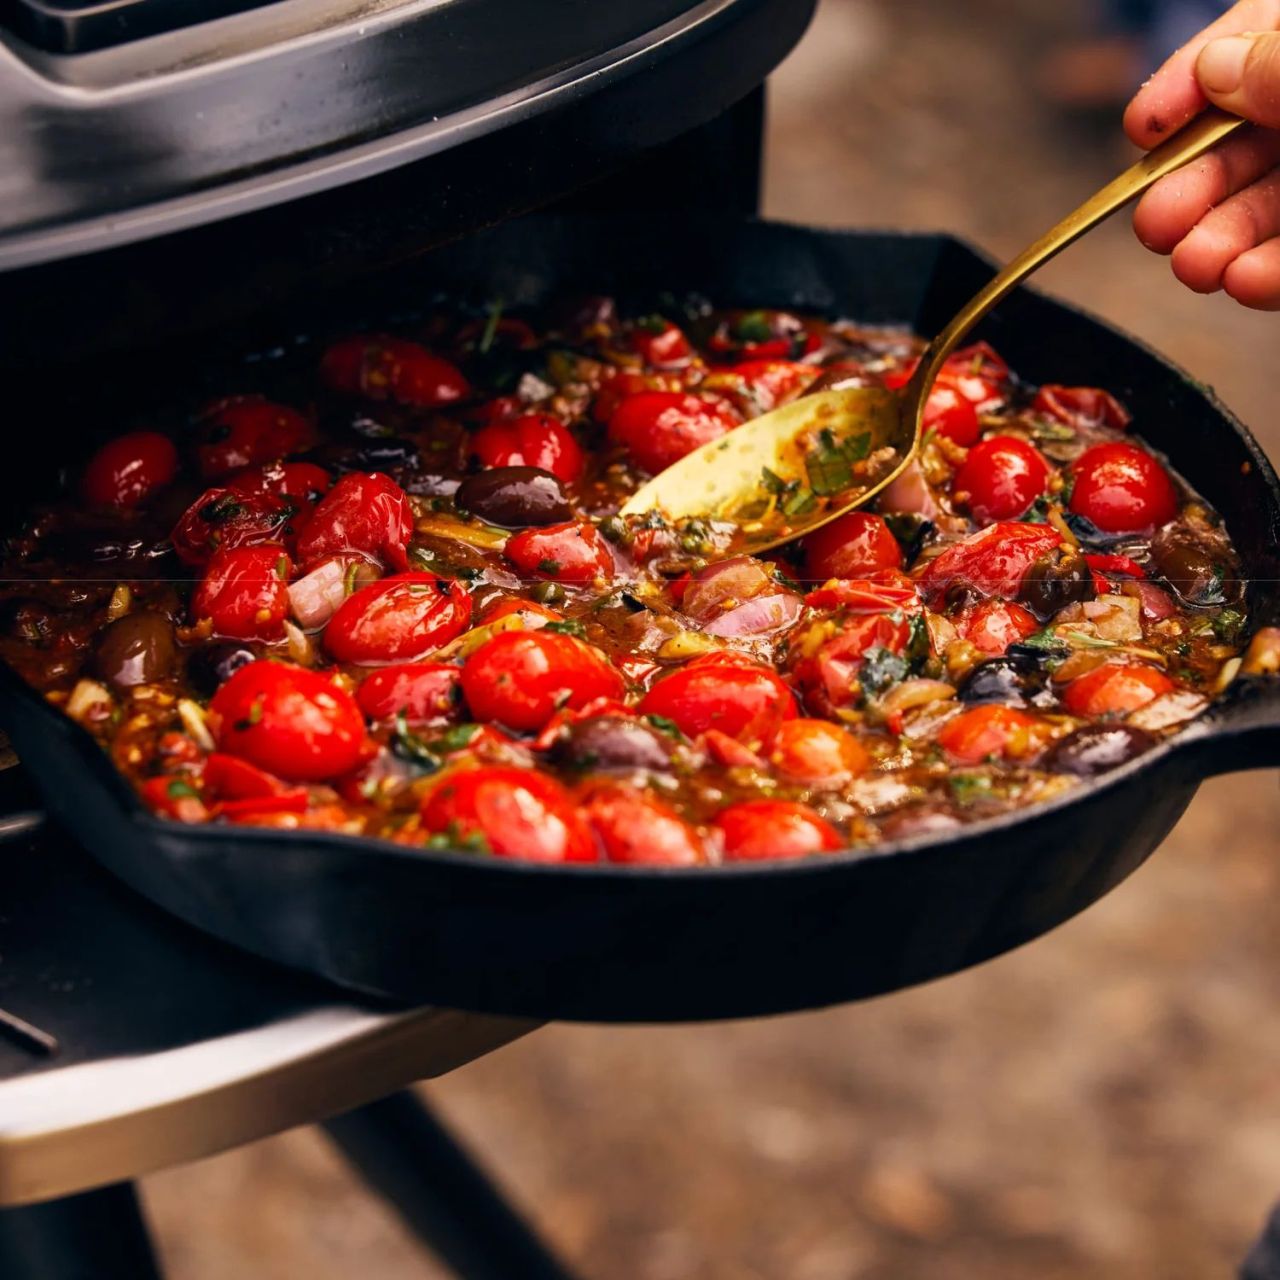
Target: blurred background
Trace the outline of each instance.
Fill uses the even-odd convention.
[[[871,1003],[765,1021],[674,1029],[549,1027],[429,1087],[434,1103],[586,1280],[1197,1280],[1231,1274],[1280,1191],[1280,790],[1274,773],[1258,773],[1209,783],[1155,859],[1099,906],[1040,941],[969,973]],[[771,81],[765,205],[768,215],[814,224],[951,230],[1001,258],[1018,250],[1130,159],[1117,106],[1166,41],[1188,35],[1212,3],[1121,3],[1110,12],[1016,0],[824,0],[804,41]],[[297,1132],[147,1180],[143,1190],[173,1280],[350,1280],[439,1280],[443,1276],[313,1132]],[[1123,214],[1043,273],[1040,284],[1139,336],[1215,387],[1280,459],[1275,318],[1188,293],[1134,241]],[[1153,7],[1163,26],[1140,26]],[[1140,425],[1158,444],[1159,422]]]

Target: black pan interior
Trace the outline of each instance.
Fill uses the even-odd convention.
[[[1034,937],[1085,907],[1139,865],[1177,819],[1204,772],[1257,758],[1257,735],[1214,762],[1216,723],[1053,806],[966,830],[946,841],[804,863],[687,873],[614,868],[556,869],[452,855],[420,855],[376,842],[307,834],[178,827],[146,818],[97,748],[72,725],[9,681],[0,684],[0,712],[56,816],[129,884],[192,923],[250,950],[367,992],[512,1014],[602,1020],[675,1020],[778,1012],[875,994],[955,970]],[[389,326],[440,290],[482,303],[500,295],[513,308],[561,292],[612,292],[637,301],[692,289],[725,304],[790,306],[935,331],[991,272],[982,257],[950,237],[818,231],[754,221],[531,218],[485,232],[347,294],[310,299],[197,352],[181,349],[65,379],[66,395],[46,397],[50,432],[118,429],[122,405],[130,421],[165,403],[227,388],[228,369],[249,349],[257,359],[311,359],[308,340],[362,326]],[[1036,381],[1102,383],[1128,401],[1139,429],[1223,512],[1255,582],[1251,603],[1257,621],[1275,621],[1280,498],[1274,473],[1242,426],[1196,384],[1141,345],[1058,303],[1024,292],[1010,299],[981,330],[1021,375]],[[1261,722],[1274,755],[1276,707],[1266,698]]]

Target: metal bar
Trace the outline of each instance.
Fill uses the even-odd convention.
[[[137,1195],[132,1183],[119,1183],[105,1188],[23,1208],[0,1210],[0,1275],[6,1280],[162,1280]]]
[[[571,1274],[551,1254],[464,1149],[415,1094],[405,1091],[323,1123],[326,1132],[366,1181],[395,1208],[404,1222],[464,1280],[572,1280]]]

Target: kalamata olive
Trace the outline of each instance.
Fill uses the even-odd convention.
[[[42,646],[50,642],[62,628],[61,611],[53,606],[31,598],[15,597],[0,603],[0,629],[5,634],[30,644]]]
[[[207,644],[194,652],[188,659],[187,675],[197,692],[206,697],[210,696],[238,669],[257,659],[260,655],[255,649],[245,644],[230,642]]]
[[[1151,558],[1158,573],[1184,599],[1195,604],[1208,605],[1221,603],[1224,599],[1223,582],[1226,575],[1222,567],[1208,549],[1184,531],[1174,527],[1161,530],[1151,543]]]
[[[954,815],[943,810],[924,807],[917,807],[902,810],[887,816],[880,822],[880,830],[885,839],[894,840],[926,835],[947,835],[963,825],[962,821]]]
[[[169,676],[174,669],[176,653],[173,626],[166,617],[147,609],[123,615],[111,623],[99,634],[93,657],[93,667],[101,678],[120,688],[155,682]]]
[[[1051,554],[1036,561],[1023,577],[1018,599],[1042,620],[1047,620],[1069,604],[1091,600],[1095,595],[1092,574],[1082,554],[1065,552]]]
[[[669,766],[673,745],[672,740],[643,722],[615,715],[603,715],[586,718],[572,725],[566,737],[556,747],[556,757],[566,763],[584,769],[601,770],[662,770]]]
[[[1025,706],[1032,703],[1044,690],[1044,674],[1033,660],[1022,656],[1005,655],[980,662],[972,670],[958,690],[958,699],[968,704],[996,703],[1013,706]]]
[[[1108,725],[1097,724],[1083,726],[1057,741],[1039,765],[1048,771],[1088,778],[1110,771],[1149,750],[1157,741],[1153,735],[1134,726],[1119,724]]]
[[[457,490],[455,500],[458,506],[491,524],[509,528],[547,525],[570,520],[572,513],[559,479],[548,471],[528,466],[494,467],[468,478]]]

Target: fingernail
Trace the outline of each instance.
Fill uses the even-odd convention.
[[[1237,90],[1242,82],[1245,62],[1252,45],[1252,39],[1244,35],[1215,39],[1206,45],[1197,59],[1196,74],[1203,88],[1208,92],[1219,94],[1228,94]]]

